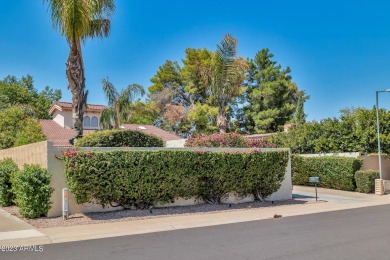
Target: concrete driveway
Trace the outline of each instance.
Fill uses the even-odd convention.
[[[374,201],[388,200],[390,199],[390,195],[387,194],[382,196],[373,194],[367,194],[355,192],[344,191],[329,189],[321,188],[317,188],[318,200],[321,201],[332,202],[340,204],[355,204],[366,203],[368,204]],[[315,200],[315,186],[311,187],[301,186],[294,185],[293,190],[293,198],[302,198],[311,199]]]

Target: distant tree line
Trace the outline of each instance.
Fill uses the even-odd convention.
[[[238,132],[246,134],[255,134],[281,131],[286,123],[295,123],[300,124],[305,123],[304,102],[309,98],[292,80],[290,67],[283,68],[273,59],[274,55],[267,49],[261,49],[253,59],[245,59],[238,55],[237,39],[227,34],[215,50],[187,48],[185,52],[185,56],[180,62],[168,60],[158,68],[157,72],[151,79],[152,84],[148,89],[148,95],[145,103],[139,100],[128,105],[126,114],[121,121],[129,123],[153,124],[182,136],[187,137],[191,135],[231,132]]]
[[[376,113],[375,108],[371,109],[363,108],[351,108],[341,110],[341,116],[338,118],[328,118],[318,121],[308,122],[293,129],[286,133],[279,133],[271,137],[271,141],[275,143],[280,147],[287,147],[291,148],[293,153],[324,153],[347,152],[360,152],[364,154],[378,153]],[[390,112],[384,109],[379,109],[380,126],[381,150],[385,153],[390,154],[390,126],[388,123],[390,120]]]

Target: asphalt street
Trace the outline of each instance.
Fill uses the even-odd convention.
[[[390,205],[386,205],[348,210],[297,216],[208,227],[112,238],[56,244],[44,245],[40,248],[31,249],[25,248],[23,252],[4,252],[0,250],[0,259],[102,259],[106,260],[123,259],[220,259],[338,259],[390,259]]]

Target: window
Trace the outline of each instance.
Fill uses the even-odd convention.
[[[91,127],[98,127],[98,118],[95,116],[93,116],[91,120]]]
[[[83,124],[84,127],[90,127],[90,117],[89,116],[85,116],[83,120],[84,123]]]

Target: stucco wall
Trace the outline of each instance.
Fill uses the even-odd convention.
[[[374,170],[379,171],[379,164],[378,155],[370,155],[361,157],[363,160],[363,164],[361,168],[361,170]],[[382,178],[385,180],[390,180],[390,156],[383,155],[381,156],[382,174]]]
[[[65,122],[64,115],[60,113],[58,112],[60,111],[55,111],[53,115],[53,121],[55,122],[62,127],[65,127]]]
[[[48,162],[48,141],[44,141],[40,142],[26,145],[8,149],[0,150],[0,159],[8,158],[12,158],[15,163],[16,163],[21,170],[24,164],[37,164],[44,168],[47,168]]]
[[[329,153],[311,154],[299,154],[300,156],[305,157],[313,157],[330,156],[349,157],[353,158],[357,158],[361,155],[360,154],[359,152],[349,152],[345,153]]]
[[[177,140],[174,140],[166,141],[164,144],[165,147],[170,148],[184,148],[184,147],[186,140],[187,139],[181,139]]]

